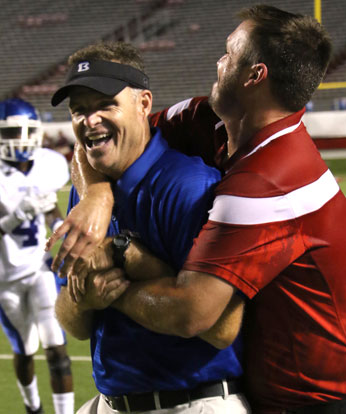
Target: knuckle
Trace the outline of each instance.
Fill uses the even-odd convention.
[[[69,257],[71,261],[71,262],[75,262],[79,257],[79,256],[78,252],[74,251],[72,251],[69,253]]]
[[[64,242],[61,246],[56,256],[57,257],[60,259],[65,256],[69,252],[70,248],[68,244]]]

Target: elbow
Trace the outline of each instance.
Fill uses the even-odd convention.
[[[213,345],[219,349],[224,349],[228,347],[233,344],[239,334],[240,330],[236,327],[232,327],[231,329],[223,330],[217,330],[213,329],[212,331],[213,335]]]
[[[78,340],[83,341],[90,339],[91,334],[89,330],[87,329],[81,328],[83,327],[76,328],[76,326],[72,326],[67,323],[63,323],[60,319],[59,323],[62,329],[66,331],[67,333],[73,337]]]
[[[220,337],[216,336],[211,340],[209,341],[213,346],[220,350],[224,349],[228,347],[232,344],[235,339],[235,337]]]
[[[210,330],[216,322],[217,318],[212,312],[207,314],[204,310],[200,308],[190,307],[185,307],[181,306],[180,312],[174,314],[176,332],[173,334],[186,338],[191,338],[202,335],[206,332]]]
[[[177,330],[178,330],[177,334],[185,338],[192,338],[198,336],[203,332],[207,331],[212,325],[212,323],[209,323],[205,318],[201,318],[196,316],[192,316],[188,317],[185,315],[181,320],[178,325]]]
[[[199,332],[192,326],[181,326],[177,331],[177,335],[187,339],[192,338],[196,336],[198,336]]]
[[[83,341],[90,339],[91,335],[91,333],[89,329],[85,327],[81,326],[77,327],[68,323],[64,323],[60,321],[60,325],[67,333],[73,337],[78,340]]]
[[[78,325],[69,323],[65,321],[65,323],[61,322],[60,320],[60,324],[64,330],[76,339],[82,341],[89,340],[91,336],[91,328],[92,327],[87,324],[83,325],[83,324]]]

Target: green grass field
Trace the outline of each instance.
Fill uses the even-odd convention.
[[[334,160],[327,160],[326,162],[328,166],[334,175],[337,179],[340,187],[344,194],[346,195],[346,160],[344,159],[336,159]]]
[[[96,394],[96,389],[93,382],[92,375],[91,363],[89,359],[85,360],[78,357],[90,357],[88,341],[80,341],[68,336],[68,352],[72,359],[72,369],[74,377],[75,391],[75,406],[77,410],[84,402]],[[21,397],[16,385],[16,380],[12,369],[11,350],[6,338],[1,329],[0,331],[0,414],[17,414],[24,413],[24,409]],[[42,402],[45,408],[46,414],[54,414],[49,383],[49,378],[47,365],[44,359],[42,350],[40,349],[35,360],[36,370]],[[332,160],[327,162],[329,167],[338,179],[341,188],[346,195],[346,160]],[[64,191],[60,191],[59,196],[59,205],[62,212],[65,213],[68,199],[68,188]],[[52,251],[54,256],[59,246],[59,243]]]

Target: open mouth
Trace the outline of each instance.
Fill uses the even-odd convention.
[[[102,134],[100,135],[95,135],[86,137],[85,142],[87,147],[90,148],[100,147],[100,146],[104,145],[112,139],[112,134]]]

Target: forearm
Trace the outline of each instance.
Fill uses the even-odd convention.
[[[153,255],[143,246],[134,239],[125,253],[125,270],[131,280],[147,280],[166,277],[176,277],[176,272],[170,266]],[[237,295],[233,295],[232,299],[220,317],[212,327],[206,331],[199,334],[199,337],[217,348],[222,349],[230,345],[234,341],[238,334],[241,326],[244,307],[244,301]],[[157,325],[157,314],[151,316],[144,305],[144,313],[141,318],[134,314],[131,316],[136,317],[137,322],[145,324],[148,329],[153,329],[153,323],[162,334],[164,328],[168,329],[168,333],[172,333],[171,329],[166,322],[167,320],[164,312],[164,327]],[[125,309],[123,304],[122,310],[128,313],[129,316],[130,309]]]
[[[87,159],[83,149],[77,142],[75,145],[74,153],[71,164],[71,176],[72,182],[76,188],[81,200],[89,194],[100,196],[102,196],[104,202],[112,207],[114,202],[109,179],[104,175],[91,167]]]
[[[183,316],[181,312],[182,306],[180,306],[178,297],[175,298],[170,292],[174,293],[175,283],[175,278],[162,278],[158,279],[143,281],[132,282],[126,292],[111,305],[141,325],[148,329],[158,333],[182,336],[190,336],[184,331],[183,320]],[[167,295],[161,295],[165,291]]]
[[[147,280],[165,277],[174,277],[177,273],[172,267],[152,254],[146,247],[139,243],[136,239],[132,239],[132,240],[124,255],[125,259],[124,269],[130,280]]]
[[[122,296],[112,305],[132,319],[146,328],[159,333],[181,336],[186,338],[197,336],[211,328],[219,318],[229,302],[233,292],[233,287],[209,275],[195,272],[183,272],[177,277],[166,277],[147,281],[133,282]]]
[[[64,236],[66,236],[60,247],[58,252],[55,257],[52,266],[53,271],[58,271],[64,261],[63,275],[67,275],[72,270],[75,263],[78,258],[86,259],[90,257],[95,248],[99,246],[104,239],[110,222],[114,203],[114,199],[109,180],[90,166],[83,149],[80,145],[76,143],[74,154],[71,164],[71,178],[77,192],[80,200],[78,204],[74,201],[74,206],[70,211],[64,222],[52,235],[46,245],[46,250],[50,250],[57,240]]]
[[[62,287],[56,302],[55,307],[56,314],[59,322],[63,329],[64,329],[70,334],[74,337],[80,340],[85,340],[90,338],[94,311],[90,310],[83,310],[79,304],[74,303],[71,299],[69,295],[66,287]]]
[[[157,317],[162,311],[166,314],[173,314],[168,308],[174,308],[173,300],[170,296],[170,304],[166,303],[165,309],[158,309],[157,306],[160,306],[158,298],[159,292],[165,288],[174,290],[176,285],[176,272],[167,264],[155,256],[145,247],[133,238],[125,253],[125,260],[124,269],[129,279],[133,282],[125,294],[114,303],[114,307],[121,311],[134,320],[149,329],[161,333],[171,333],[171,329],[175,330],[176,320],[167,321],[167,316],[161,319]],[[163,279],[165,280],[155,282],[154,279]],[[153,281],[146,284],[145,281]],[[177,316],[175,311],[173,315]],[[131,304],[135,305],[134,308]]]

